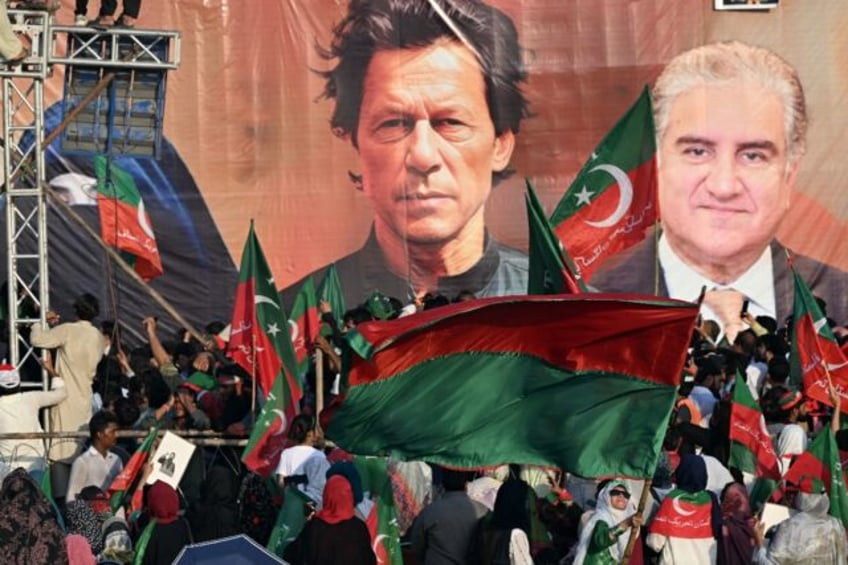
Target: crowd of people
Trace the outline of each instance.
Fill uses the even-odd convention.
[[[18,369],[0,366],[0,412],[4,431],[41,431],[36,410],[49,405],[87,414],[88,440],[52,440],[14,439],[0,439],[3,511],[0,515],[0,549],[15,562],[126,563],[170,563],[187,544],[244,533],[268,546],[286,496],[297,490],[297,502],[308,519],[273,548],[292,563],[375,563],[374,535],[365,524],[375,504],[348,453],[326,441],[316,418],[314,361],[303,382],[305,393],[300,414],[288,425],[288,440],[271,481],[252,473],[240,462],[241,448],[198,447],[176,490],[162,480],[143,487],[142,509],[110,505],[110,487],[137,448],[140,438],[118,437],[121,430],[214,430],[233,437],[246,437],[254,418],[250,375],[227,358],[223,322],[208,324],[209,341],[202,343],[182,332],[173,339],[160,340],[156,318],[144,319],[148,342],[126,352],[116,325],[108,321],[95,328],[99,305],[91,295],[82,295],[75,304],[78,321],[62,323],[52,311],[46,317],[51,328],[33,331],[29,338],[49,351],[47,367],[53,382],[50,391],[21,389]],[[844,563],[847,557],[844,525],[828,514],[829,498],[820,477],[806,476],[796,484],[783,482],[763,498],[756,478],[731,465],[730,410],[734,386],[746,386],[761,408],[784,476],[814,435],[833,429],[840,449],[848,449],[848,431],[841,431],[838,414],[788,385],[791,319],[782,328],[773,318],[744,315],[746,327],[730,344],[716,323],[702,322],[696,329],[657,469],[643,508],[636,511],[645,482],[627,478],[585,479],[552,469],[513,465],[475,472],[454,470],[418,462],[391,461],[387,467],[395,500],[394,514],[407,563],[619,563],[635,530],[629,563]],[[408,306],[377,292],[365,303],[336,318],[327,303],[321,303],[322,332],[314,347],[334,354],[323,356],[327,375],[336,375],[346,331],[365,321],[388,319],[475,298],[468,292],[452,298],[430,295]],[[793,516],[766,532],[757,516],[766,502],[790,507]],[[338,391],[339,381],[328,377],[324,396],[330,400]],[[76,419],[52,420],[70,430],[80,429]],[[845,339],[844,329],[831,320],[834,331]],[[87,397],[71,402],[71,395],[88,391]],[[833,391],[832,401],[838,408],[841,398]]]

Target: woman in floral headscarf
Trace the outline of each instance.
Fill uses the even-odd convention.
[[[68,559],[65,538],[50,504],[35,481],[26,472],[23,468],[18,468],[10,473],[3,481],[0,491],[0,550],[4,564],[15,565],[29,565],[39,563],[66,563]]]

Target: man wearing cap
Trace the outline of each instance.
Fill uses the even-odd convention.
[[[795,564],[807,563],[820,565],[831,564],[843,564],[848,562],[845,529],[838,519],[828,514],[830,502],[823,482],[817,478],[806,476],[800,480],[799,489],[795,503],[798,513],[779,525],[777,530],[770,543],[766,543],[763,523],[759,523],[755,530],[755,535],[757,548],[754,553],[753,563],[766,565]]]
[[[43,432],[39,417],[39,409],[57,404],[67,397],[67,390],[61,378],[53,378],[52,389],[48,391],[37,390],[25,392],[20,391],[20,378],[18,370],[10,365],[0,365],[0,431],[21,433],[28,432]],[[29,473],[37,478],[46,468],[46,455],[43,439],[0,439],[0,481],[12,470],[18,467],[23,467]]]

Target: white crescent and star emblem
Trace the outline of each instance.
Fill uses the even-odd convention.
[[[278,414],[281,422],[281,424],[277,432],[271,435],[276,436],[282,435],[286,431],[287,425],[287,420],[285,415],[283,411],[279,409],[273,409],[272,411],[277,414]]]
[[[585,221],[586,224],[596,228],[608,228],[617,224],[627,212],[632,204],[633,194],[633,186],[628,176],[621,168],[608,164],[602,164],[595,167],[588,172],[591,173],[599,170],[608,173],[617,182],[620,192],[618,205],[611,215],[604,219],[599,221]],[[579,202],[584,201],[588,204],[590,194],[584,186],[582,192],[577,195]]]
[[[375,538],[371,548],[377,557],[378,564],[383,562],[379,555],[378,551],[377,546],[381,544],[381,540],[384,538],[388,539],[390,537],[385,534],[378,534]]]
[[[685,511],[681,508],[679,499],[683,495],[679,495],[676,497],[672,498],[672,502],[674,510],[682,516],[689,516],[693,515],[697,511],[693,510],[689,511]]]
[[[151,226],[148,220],[143,200],[140,198],[137,210],[137,221],[140,227],[145,234],[151,239],[155,239],[155,237]]]
[[[288,320],[290,338],[292,342],[295,342],[299,336],[299,327],[297,323],[292,320]]]
[[[272,305],[279,310],[280,308],[278,304],[273,300],[267,296],[261,295],[256,295],[254,298],[254,305],[258,305],[263,303]]]

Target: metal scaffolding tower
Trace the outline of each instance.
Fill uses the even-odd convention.
[[[122,29],[96,30],[88,27],[53,26],[52,15],[42,11],[10,10],[9,15],[15,33],[28,35],[32,42],[31,55],[20,64],[11,66],[0,63],[3,99],[3,167],[6,222],[8,287],[7,312],[9,355],[8,362],[18,367],[35,353],[27,340],[29,323],[42,323],[49,306],[48,256],[46,210],[48,189],[45,176],[45,152],[50,141],[64,129],[72,116],[78,115],[91,100],[85,99],[74,109],[66,108],[66,121],[47,138],[45,131],[44,83],[51,77],[55,65],[64,65],[68,74],[77,69],[93,69],[100,73],[98,86],[101,90],[115,79],[117,73],[134,69],[161,70],[177,69],[180,62],[180,34],[174,31]]]

